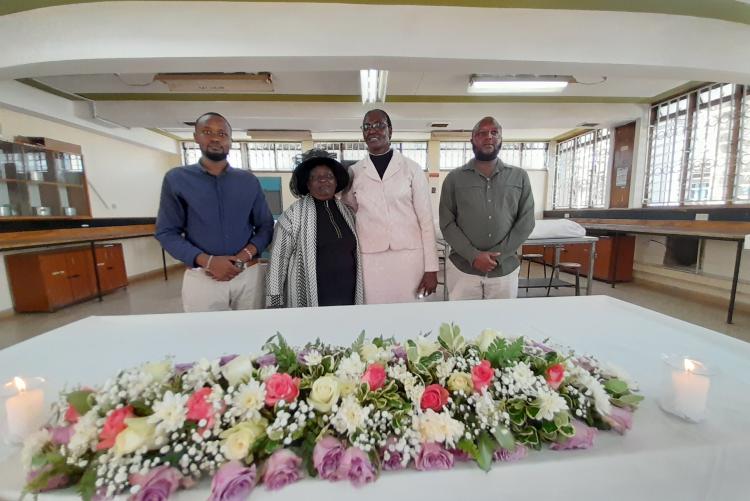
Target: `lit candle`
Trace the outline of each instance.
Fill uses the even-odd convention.
[[[676,414],[680,415],[692,421],[699,421],[703,419],[706,411],[708,394],[710,386],[710,380],[708,376],[699,373],[703,369],[703,365],[696,361],[687,358],[683,360],[683,370],[674,370],[672,373],[673,403],[673,408]]]
[[[18,377],[14,377],[13,381],[5,384],[6,388],[11,388],[15,387],[17,393],[6,400],[5,405],[9,435],[13,441],[21,441],[36,430],[42,425],[44,416],[44,394],[42,388],[28,389],[25,381]]]

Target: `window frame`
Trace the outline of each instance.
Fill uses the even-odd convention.
[[[552,210],[574,209],[606,208],[608,200],[608,190],[611,179],[612,143],[614,136],[613,130],[609,128],[601,128],[587,131],[557,143],[555,153],[555,172],[552,190]],[[588,179],[588,185],[586,201],[586,205],[574,205],[574,190],[577,185],[576,180],[581,174],[577,171],[582,168],[586,169],[585,175]],[[560,193],[558,189],[561,182],[561,157],[572,155],[565,165],[571,171],[566,176],[567,204],[559,202]],[[601,177],[601,184],[595,181],[596,177]],[[583,158],[575,156],[580,151]],[[597,171],[601,167],[601,174]],[[604,160],[600,157],[604,154]],[[601,200],[600,204],[595,202]],[[600,151],[603,147],[605,151]]]

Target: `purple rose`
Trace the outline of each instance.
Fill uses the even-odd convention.
[[[140,486],[140,490],[131,498],[131,501],[165,501],[178,489],[180,482],[182,476],[178,470],[168,465],[164,465],[150,470],[146,475],[136,474],[132,474],[129,480],[131,485],[136,486]]]
[[[208,501],[244,501],[249,497],[256,483],[256,466],[254,465],[247,467],[238,461],[231,461],[222,465],[213,477],[211,485],[211,493]]]
[[[581,449],[587,449],[593,446],[593,442],[597,432],[597,430],[578,420],[573,420],[572,423],[575,429],[575,435],[560,443],[552,443],[549,449],[556,450]]]
[[[611,413],[607,416],[602,416],[604,422],[610,425],[612,429],[621,434],[625,434],[626,431],[631,429],[633,421],[633,416],[631,411],[623,408],[612,406]]]
[[[394,345],[390,348],[393,354],[396,359],[400,359],[406,361],[407,357],[407,353],[405,348],[401,345],[400,344],[398,345]]]
[[[55,445],[67,445],[69,442],[74,432],[74,425],[70,425],[66,426],[62,426],[49,428],[51,435],[51,442]]]
[[[62,488],[67,486],[70,480],[65,474],[57,474],[48,478],[46,484],[33,491],[34,492],[43,492]],[[53,465],[47,464],[40,469],[33,470],[28,473],[26,481],[29,483],[36,479],[38,476],[46,473],[53,469]]]
[[[195,364],[195,362],[191,362],[189,363],[181,363],[175,364],[175,371],[178,375],[186,372],[192,368]]]
[[[239,355],[236,354],[230,354],[232,355],[227,355],[220,357],[219,364],[222,367],[234,359]]]
[[[427,443],[422,445],[422,448],[417,458],[415,463],[417,470],[425,471],[436,470],[446,470],[451,469],[454,465],[454,458],[452,453],[445,449],[440,445],[436,443]]]
[[[377,471],[371,462],[367,453],[356,447],[349,447],[345,452],[342,457],[339,469],[339,473],[340,478],[348,478],[354,486],[359,487],[375,480],[377,475]]]
[[[507,449],[500,448],[494,452],[493,459],[496,461],[507,462],[511,462],[523,459],[527,456],[528,450],[524,445],[520,444],[516,444],[515,450],[511,451]]]
[[[452,449],[450,451],[454,458],[454,461],[465,462],[472,460],[471,456],[467,453],[459,449]]]
[[[259,367],[263,367],[267,366],[276,365],[277,361],[276,356],[272,353],[268,353],[270,354],[263,355],[255,359],[255,363],[257,363]]]
[[[555,351],[554,349],[548,346],[543,343],[535,341],[536,340],[530,340],[530,345],[541,350],[544,354],[549,353]]]
[[[317,442],[313,451],[313,464],[321,478],[332,481],[339,480],[338,471],[345,450],[341,442],[332,436],[327,435]]]
[[[299,469],[302,459],[290,451],[285,449],[280,449],[271,455],[267,460],[265,466],[265,472],[263,476],[263,480],[268,490],[277,490],[300,479],[300,474]]]

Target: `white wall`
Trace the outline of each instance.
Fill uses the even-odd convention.
[[[4,108],[0,108],[0,125],[4,139],[11,140],[16,135],[48,137],[62,141],[81,145],[88,180],[102,196],[103,201],[89,188],[92,213],[93,217],[155,217],[158,209],[160,188],[163,176],[169,168],[180,163],[179,155],[167,153],[163,150],[137,145],[132,142],[117,139]],[[127,272],[130,277],[162,267],[160,247],[156,240],[152,238],[122,240]],[[8,285],[4,259],[0,263],[0,311],[12,309],[12,300]],[[168,264],[177,262],[169,258]]]

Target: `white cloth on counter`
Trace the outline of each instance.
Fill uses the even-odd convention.
[[[538,239],[561,238],[580,237],[586,235],[586,229],[576,222],[568,219],[544,219],[542,220],[537,220],[534,228],[528,240]]]

